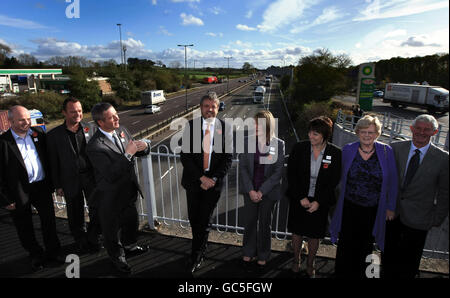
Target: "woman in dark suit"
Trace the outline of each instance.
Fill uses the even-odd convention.
[[[294,257],[291,271],[295,273],[299,272],[300,253],[303,237],[308,237],[308,254],[306,274],[310,277],[315,277],[314,261],[319,245],[319,240],[325,236],[328,219],[329,207],[335,203],[335,189],[340,180],[341,162],[341,150],[336,146],[328,142],[332,134],[332,121],[327,117],[321,116],[310,120],[309,127],[308,140],[301,141],[295,145],[289,157],[288,164],[288,184],[287,195],[290,200],[288,229],[292,234],[292,242]]]
[[[239,187],[240,191],[244,196],[244,225],[243,248],[243,264],[247,266],[256,258],[259,269],[263,269],[270,255],[271,249],[271,221],[273,208],[275,204],[281,197],[281,177],[284,164],[284,142],[274,136],[274,131],[275,123],[274,118],[270,111],[264,110],[257,113],[254,118],[255,122],[255,135],[249,137],[245,139],[244,148],[247,150],[239,155]]]

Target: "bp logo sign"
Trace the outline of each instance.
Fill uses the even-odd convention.
[[[371,66],[365,66],[362,70],[363,74],[367,76],[371,74],[372,74],[373,70]]]

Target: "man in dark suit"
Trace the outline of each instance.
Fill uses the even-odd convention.
[[[48,132],[48,148],[53,184],[55,186],[57,195],[64,196],[66,203],[67,216],[70,230],[80,251],[83,252],[88,250],[95,251],[99,249],[98,237],[99,231],[95,208],[89,203],[89,210],[90,222],[88,230],[86,227],[84,209],[85,198],[88,199],[95,187],[93,170],[86,153],[86,147],[93,130],[88,124],[82,122],[83,116],[83,111],[82,106],[79,100],[70,96],[63,103],[63,108],[62,112],[65,118],[64,123]]]
[[[430,140],[438,131],[438,123],[434,117],[430,115],[424,114],[417,117],[410,128],[412,132],[412,141],[405,141],[395,142],[391,144],[394,151],[399,177],[399,191],[395,219],[387,222],[386,231],[385,249],[382,259],[384,278],[414,278],[417,274],[428,231],[433,227],[439,227],[448,215],[449,209],[449,154],[434,145]]]
[[[104,245],[113,264],[118,271],[127,274],[131,273],[131,269],[126,260],[125,256],[145,252],[148,248],[137,245],[138,215],[135,204],[138,196],[138,192],[142,194],[134,168],[134,156],[141,156],[149,154],[150,148],[145,141],[134,141],[128,131],[119,125],[119,117],[114,107],[107,103],[98,103],[92,109],[91,114],[99,129],[89,141],[87,147],[87,153],[93,167],[96,184],[93,199],[98,206],[100,224],[104,241]]]
[[[10,211],[15,226],[22,246],[29,252],[33,271],[42,269],[46,261],[56,261],[61,262],[65,261],[60,253],[60,243],[56,231],[55,216],[52,195],[53,190],[46,153],[46,136],[41,128],[31,128],[30,112],[24,106],[13,106],[8,111],[8,118],[11,126],[9,130],[0,136],[0,205]],[[37,209],[40,220],[45,248],[45,252],[36,240],[33,226],[31,204]]]
[[[186,190],[188,210],[188,216],[192,231],[192,247],[191,256],[187,267],[192,273],[199,268],[205,253],[210,226],[210,219],[220,197],[223,180],[232,163],[233,142],[232,131],[223,121],[216,118],[218,111],[219,101],[215,92],[211,92],[201,98],[200,107],[202,117],[196,117],[187,123],[183,131],[182,146],[180,157],[183,167],[183,171],[181,184]]]

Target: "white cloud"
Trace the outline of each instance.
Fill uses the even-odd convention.
[[[182,20],[182,25],[186,26],[191,25],[202,26],[204,25],[203,21],[199,18],[197,18],[192,15],[186,15],[185,13],[181,13],[180,16]]]
[[[152,0],[152,5],[157,5],[157,0]]]
[[[206,33],[205,34],[205,35],[213,37],[223,37],[223,33],[218,33],[208,32]]]
[[[251,10],[249,10],[245,16],[245,17],[249,19],[252,18],[253,14],[253,11]]]
[[[224,10],[219,7],[214,7],[209,9],[212,14],[217,15],[224,13]]]
[[[255,31],[258,29],[251,27],[250,27],[246,25],[245,25],[240,24],[236,25],[236,27],[238,30],[245,31]]]
[[[0,25],[24,29],[48,29],[50,28],[46,26],[33,21],[15,18],[12,18],[4,15],[0,15]]]
[[[308,24],[304,21],[300,22],[300,26],[297,26],[290,30],[291,33],[295,34],[306,30],[312,27],[324,24],[329,23],[344,16],[344,14],[339,11],[340,10],[335,7],[327,7],[323,9],[322,14],[317,17],[314,21]]]
[[[424,47],[428,46],[433,47],[440,47],[441,45],[437,43],[434,43],[430,41],[428,36],[424,35],[419,35],[421,36],[414,36],[410,37],[405,41],[401,43],[401,46],[418,47]]]
[[[173,36],[173,34],[168,31],[164,26],[159,26],[159,29],[158,34],[162,34],[168,36]]]
[[[198,2],[199,4],[200,0],[171,0],[171,2],[176,3],[178,3],[189,2],[187,3]]]
[[[355,47],[359,49],[360,47],[361,49],[362,44],[361,46],[361,42],[360,44],[359,42],[355,44]]]
[[[269,5],[265,11],[263,15],[263,22],[257,27],[263,32],[274,32],[285,26],[290,24],[299,19],[303,16],[303,11],[318,3],[320,0],[277,0]]]
[[[396,29],[398,30],[391,31],[385,34],[384,37],[389,38],[400,36],[403,36],[407,34],[407,31],[403,29]]]
[[[352,20],[357,21],[364,21],[378,19],[392,18],[418,14],[429,11],[439,9],[448,8],[449,4],[449,1],[443,0],[396,0],[398,1],[391,0],[382,2],[381,0],[373,0],[363,9],[359,11],[359,15]]]

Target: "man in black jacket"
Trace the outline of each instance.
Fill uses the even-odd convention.
[[[149,248],[137,245],[138,215],[135,204],[139,193],[143,194],[140,189],[134,167],[134,156],[143,156],[149,154],[150,148],[145,141],[134,141],[128,131],[119,124],[119,117],[113,106],[108,103],[98,103],[92,108],[91,115],[99,128],[88,143],[87,154],[94,169],[96,185],[93,197],[98,207],[100,224],[104,241],[104,245],[113,264],[118,271],[127,274],[131,273],[131,269],[124,256],[144,252]]]
[[[46,260],[61,262],[65,261],[60,252],[60,243],[56,231],[55,216],[52,195],[53,190],[47,158],[46,136],[41,128],[31,128],[30,112],[24,106],[13,106],[8,111],[8,118],[11,126],[9,130],[0,136],[0,206],[9,210],[22,245],[30,254],[32,270],[41,270]],[[31,204],[37,209],[40,220],[45,248],[45,252],[36,240],[32,219]]]
[[[48,148],[53,184],[56,189],[57,195],[64,196],[66,203],[67,216],[70,230],[80,251],[83,252],[88,250],[97,251],[99,248],[98,237],[99,231],[95,208],[89,203],[89,211],[90,221],[89,228],[86,229],[84,206],[85,198],[88,199],[95,187],[93,171],[92,167],[86,153],[86,147],[90,137],[94,134],[91,126],[83,122],[83,111],[82,106],[79,100],[70,96],[64,101],[62,112],[65,118],[64,123],[48,132]]]
[[[230,167],[232,162],[233,143],[232,130],[229,126],[226,127],[224,121],[217,119],[216,116],[218,112],[219,101],[215,92],[211,92],[201,98],[200,106],[202,117],[195,118],[187,123],[183,131],[182,146],[182,150],[180,154],[180,158],[184,168],[183,171],[181,184],[186,190],[188,210],[188,215],[192,231],[192,246],[191,257],[188,263],[188,268],[192,273],[199,268],[205,253],[210,226],[210,219],[220,197],[222,187],[223,179]]]

